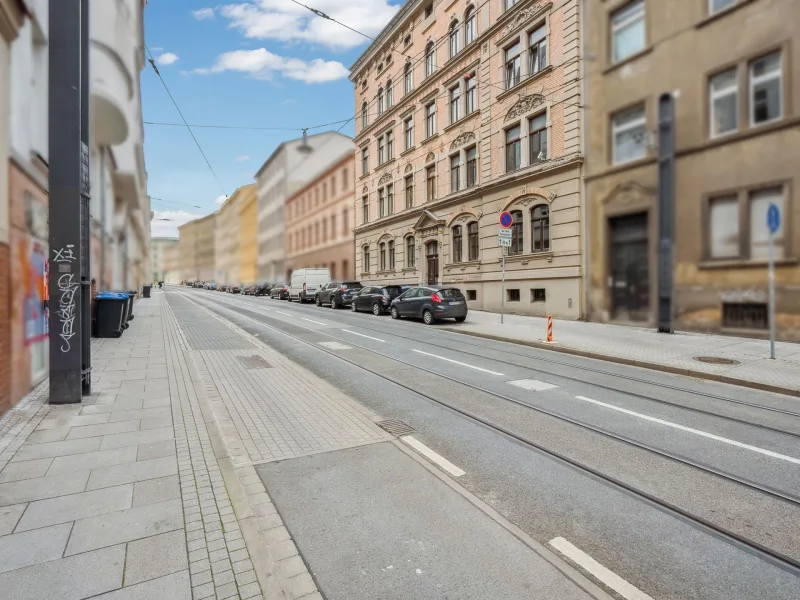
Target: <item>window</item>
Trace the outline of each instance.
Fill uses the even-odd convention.
[[[390,271],[395,269],[395,244],[393,240],[388,242],[387,247],[388,245],[389,267]]]
[[[327,218],[323,218],[322,225],[322,240],[323,242],[327,242],[328,232],[328,223]]]
[[[314,244],[316,245],[320,243],[320,224],[321,223],[317,222],[314,225]]]
[[[456,85],[450,89],[449,96],[449,102],[450,122],[451,124],[456,122],[461,118],[460,111],[461,89],[460,85]]]
[[[367,195],[362,198],[362,223],[369,223],[369,200]]]
[[[547,117],[546,112],[529,119],[529,144],[530,164],[532,165],[547,159]]]
[[[775,52],[758,59],[750,63],[750,86],[751,124],[755,125],[769,122],[781,118],[782,114],[782,88],[781,57],[780,52]]]
[[[461,159],[460,154],[457,154],[450,157],[450,172],[451,188],[451,192],[455,192],[459,191],[460,187],[461,173],[460,174],[461,163]]]
[[[406,46],[407,46],[411,45],[412,41],[412,39],[411,35],[407,35],[404,42]]]
[[[412,208],[414,204],[414,192],[413,175],[405,176],[405,208]]]
[[[736,258],[740,256],[739,226],[739,204],[737,195],[733,194],[710,199],[709,206],[709,257],[715,259]]]
[[[543,288],[538,288],[534,289],[531,289],[531,302],[546,302],[546,290]]]
[[[407,268],[411,268],[415,267],[415,239],[412,235],[406,238],[406,254],[405,259]]]
[[[404,75],[404,93],[406,94],[410,93],[413,89],[413,71],[411,63],[407,62],[405,66]]]
[[[314,191],[315,201],[315,206],[318,206],[320,201],[320,191],[318,186]]]
[[[332,240],[336,239],[336,215],[334,214],[330,216],[331,228],[331,238]]]
[[[505,6],[506,10],[508,10],[518,3],[519,0],[505,0]]]
[[[478,174],[477,169],[477,150],[476,145],[467,149],[465,153],[466,155],[466,184],[467,188],[475,186],[477,182],[477,178]]]
[[[386,140],[386,152],[387,160],[390,160],[394,158],[394,138],[393,131],[391,130],[385,134]]]
[[[620,164],[644,158],[646,154],[646,146],[645,142],[646,132],[646,121],[644,105],[640,105],[620,112],[612,116],[612,158],[613,164]]]
[[[457,55],[459,51],[459,26],[458,21],[453,21],[450,26],[449,33],[449,55],[451,58]]]
[[[465,18],[465,26],[464,30],[465,44],[466,45],[470,44],[475,39],[476,35],[476,24],[475,9],[471,6],[467,11]]]
[[[393,101],[393,85],[391,80],[388,80],[386,87],[386,107],[387,109],[392,107],[394,102]]]
[[[435,68],[435,47],[432,41],[427,44],[425,51],[425,76],[428,77],[434,72]]]
[[[722,328],[745,329],[766,330],[769,326],[768,307],[766,303],[723,303],[722,308]]]
[[[436,132],[436,105],[434,101],[425,107],[426,123],[426,138],[433,136]]]
[[[549,221],[549,206],[545,205],[539,205],[534,207],[531,212],[532,252],[548,251],[550,248],[549,244],[550,240]]]
[[[529,34],[529,74],[533,75],[539,72],[547,66],[547,51],[546,36],[547,28],[545,24],[538,28]]]
[[[521,64],[520,53],[521,55],[521,44],[518,42],[512,46],[505,50],[505,77],[506,89],[512,88],[520,83],[521,72],[520,68]]]
[[[369,161],[368,148],[363,148],[361,155],[362,171],[362,175],[366,175],[369,171]]]
[[[734,5],[738,0],[709,0],[709,14],[712,15],[722,11]]]
[[[386,208],[386,204],[385,189],[381,187],[378,191],[378,200],[379,214],[379,218],[386,216],[387,213]]]
[[[388,184],[386,188],[387,194],[387,214],[389,215],[393,214],[394,208],[394,201],[393,184]]]
[[[379,247],[379,266],[381,271],[385,271],[387,266],[386,259],[387,258],[386,251],[386,243],[381,243]]]
[[[346,259],[342,261],[342,274],[343,278],[345,278],[349,277],[349,266],[348,259],[347,261]]]
[[[468,223],[468,261],[477,261],[479,258],[479,228],[477,222]]]
[[[466,296],[468,301],[476,301],[477,299],[477,290],[467,290],[467,292]]]
[[[346,237],[350,232],[350,227],[348,217],[349,216],[347,208],[343,209],[342,223],[343,227],[342,231],[342,235]],[[369,221],[365,218],[365,222]]]
[[[477,84],[477,80],[476,75],[473,73],[468,76],[466,87],[466,92],[465,111],[467,115],[473,113],[477,107],[477,92],[476,88]]]
[[[323,184],[323,202],[327,201],[327,182],[326,182],[324,183]]]
[[[453,262],[459,263],[463,261],[463,243],[462,227],[458,225],[452,228],[452,236],[453,250],[452,252]]]
[[[348,170],[346,167],[342,172],[342,188],[343,190],[347,190],[349,181],[348,180]]]
[[[505,131],[506,145],[506,171],[509,172],[515,171],[521,167],[521,149],[520,126],[518,125]]]
[[[436,198],[436,181],[435,166],[430,166],[426,167],[426,176],[427,194],[426,201],[430,202]]]
[[[413,147],[414,143],[413,128],[414,130],[413,117],[408,117],[404,122],[404,149],[408,150]]]
[[[644,0],[635,0],[612,14],[611,20],[612,62],[619,62],[645,49],[645,11]]]
[[[781,212],[785,214],[783,203],[783,187],[777,187],[750,192],[749,203],[750,237],[750,259],[768,259],[769,233],[767,225],[767,212],[770,204],[775,204]],[[782,259],[784,255],[783,239],[784,231],[784,218],[775,234],[775,259]]]
[[[433,13],[433,4],[431,3],[427,5],[426,4],[424,11],[424,17],[425,19],[430,18]]]
[[[362,272],[368,273],[370,270],[370,252],[368,246],[364,246],[362,250]]]
[[[520,302],[521,297],[519,289],[508,289],[507,292],[507,302]]]
[[[710,137],[720,136],[738,129],[738,92],[737,71],[735,67],[713,76],[710,80]]]
[[[385,155],[385,136],[381,135],[378,139],[378,158],[377,158],[379,166],[383,164],[386,160]]]
[[[336,180],[335,176],[332,176],[330,181],[331,193],[331,198],[335,197],[336,193]]]
[[[378,116],[382,115],[384,111],[384,92],[383,88],[379,88],[377,96],[377,108]]]
[[[523,253],[524,246],[523,241],[523,223],[522,212],[518,210],[511,212],[512,218],[512,224],[511,228],[512,236],[512,244],[509,250],[509,255],[518,255]]]
[[[362,105],[361,115],[361,119],[362,129],[368,127],[368,105],[365,100]]]

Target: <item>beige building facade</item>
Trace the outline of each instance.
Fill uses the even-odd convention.
[[[658,185],[657,142],[659,96],[672,93],[675,109],[675,174],[674,304],[677,329],[767,335],[767,207],[774,202],[782,212],[782,224],[776,235],[776,322],[779,339],[800,340],[800,204],[795,196],[800,184],[797,158],[800,154],[800,79],[797,68],[800,63],[800,1],[686,0],[679,2],[589,0],[588,4],[585,55],[595,57],[586,63],[587,127],[586,197],[589,208],[589,318],[655,325],[657,303]]]
[[[150,282],[168,281],[173,282],[170,278],[174,279],[177,269],[175,262],[178,256],[178,250],[179,240],[176,238],[162,237],[155,237],[150,240]]]
[[[352,148],[342,153],[341,159],[318,177],[287,199],[285,212],[286,234],[286,252],[287,262],[286,281],[290,280],[291,271],[298,268],[325,267],[329,268],[332,280],[351,280],[354,276],[354,252],[353,221],[355,196],[353,175],[355,166]]]
[[[243,279],[240,273],[240,265],[241,261],[240,252],[241,239],[240,232],[240,215],[242,204],[249,198],[256,194],[256,184],[250,184],[239,188],[224,202],[216,214],[215,229],[215,281],[221,284],[228,284],[255,283],[255,278]]]
[[[214,281],[216,267],[215,260],[215,227],[217,212],[189,222],[179,227],[179,243],[180,269],[182,280],[191,281]]]
[[[351,69],[356,101],[356,277],[367,283],[452,284],[462,289],[471,308],[498,311],[503,301],[508,312],[576,319],[584,316],[581,261],[583,247],[581,185],[582,171],[579,0],[558,3],[455,0],[411,0],[400,11]],[[505,294],[502,287],[501,250],[498,239],[499,217],[504,210],[513,214],[512,246],[505,251]]]

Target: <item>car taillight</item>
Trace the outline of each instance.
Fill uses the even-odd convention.
[[[303,292],[307,291],[306,290],[306,282],[304,282],[303,285]]]
[[[437,294],[439,293],[434,293],[431,297],[432,302],[437,303],[441,303],[442,301],[441,297]]]

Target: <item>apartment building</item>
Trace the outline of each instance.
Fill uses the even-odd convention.
[[[161,264],[162,268],[162,276],[161,280],[167,283],[176,284],[181,282],[179,245],[176,243],[165,247],[163,251]]]
[[[497,311],[505,301],[506,310],[519,314],[546,315],[575,319],[583,317],[581,257],[583,250],[581,184],[582,171],[579,0],[558,3],[503,0],[409,0],[351,69],[357,111],[356,162],[356,274],[362,281],[413,284],[454,284],[462,289],[472,308]],[[506,252],[505,295],[501,283],[502,250],[498,241],[499,217],[504,210],[513,214],[512,245]]]
[[[150,282],[168,281],[168,277],[174,278],[178,269],[177,261],[179,240],[177,238],[163,237],[153,237],[150,243]]]
[[[239,275],[243,282],[254,282],[258,280],[257,260],[258,256],[258,202],[257,187],[254,183],[243,187],[243,198],[239,206],[239,227],[238,231],[239,241]]]
[[[285,212],[286,232],[286,282],[294,269],[314,267],[329,268],[332,280],[352,279],[354,275],[354,252],[353,221],[355,196],[353,175],[355,164],[352,147],[344,151],[340,159],[318,177],[299,190],[287,200]]]
[[[657,141],[659,97],[671,93],[675,109],[675,176],[674,302],[677,328],[765,335],[768,329],[767,305],[768,205],[777,204],[783,216],[776,238],[776,322],[779,339],[800,340],[800,206],[793,193],[800,188],[797,158],[800,154],[800,77],[796,77],[800,56],[800,0],[685,0],[678,2],[588,0],[586,44],[587,127],[586,193],[589,209],[589,317],[595,320],[655,324],[657,292],[658,187]]]
[[[222,284],[230,284],[251,283],[255,282],[255,277],[246,280],[240,275],[241,209],[242,203],[256,192],[256,184],[251,184],[239,188],[225,201],[217,212],[215,224],[215,281]]]
[[[326,132],[288,141],[280,144],[255,175],[258,187],[258,279],[265,281],[276,281],[285,275],[286,246],[284,213],[287,198],[328,168],[347,149],[352,149],[352,139],[337,132]]]
[[[183,280],[194,281],[214,281],[216,272],[215,249],[216,238],[215,231],[217,213],[212,213],[204,217],[189,222],[179,227],[179,240],[180,272]]]

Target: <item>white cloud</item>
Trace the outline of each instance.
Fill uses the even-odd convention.
[[[298,41],[324,46],[336,50],[350,49],[370,42],[367,38],[332,21],[317,16],[307,9],[287,0],[253,0],[244,3],[223,5],[218,8],[218,13],[230,21],[230,27],[238,29],[248,38],[281,40],[285,42]],[[401,5],[390,5],[388,0],[315,0],[313,4],[316,9],[364,34],[375,37],[398,11]]]
[[[227,197],[226,195],[221,195],[217,197],[214,202],[219,205],[223,204],[226,201]]]
[[[322,59],[315,59],[311,61],[304,61],[299,59],[282,57],[274,54],[263,48],[252,50],[243,50],[227,52],[219,56],[214,66],[210,68],[195,69],[195,73],[203,74],[220,73],[226,71],[233,71],[247,73],[257,79],[272,80],[276,74],[291,79],[308,83],[322,83],[345,78],[349,75],[349,71],[339,61],[326,61]]]
[[[179,60],[179,57],[175,54],[170,52],[166,52],[156,57],[156,62],[161,65],[168,66],[173,64]]]
[[[241,155],[239,156],[238,156],[234,159],[238,162],[244,162],[250,160],[251,157],[248,155]]]
[[[192,14],[196,20],[205,20],[214,18],[214,10],[211,8],[204,8],[192,11]]]
[[[205,215],[180,211],[154,211],[154,217],[150,224],[151,234],[152,237],[179,237],[178,227],[192,220],[202,217]]]

